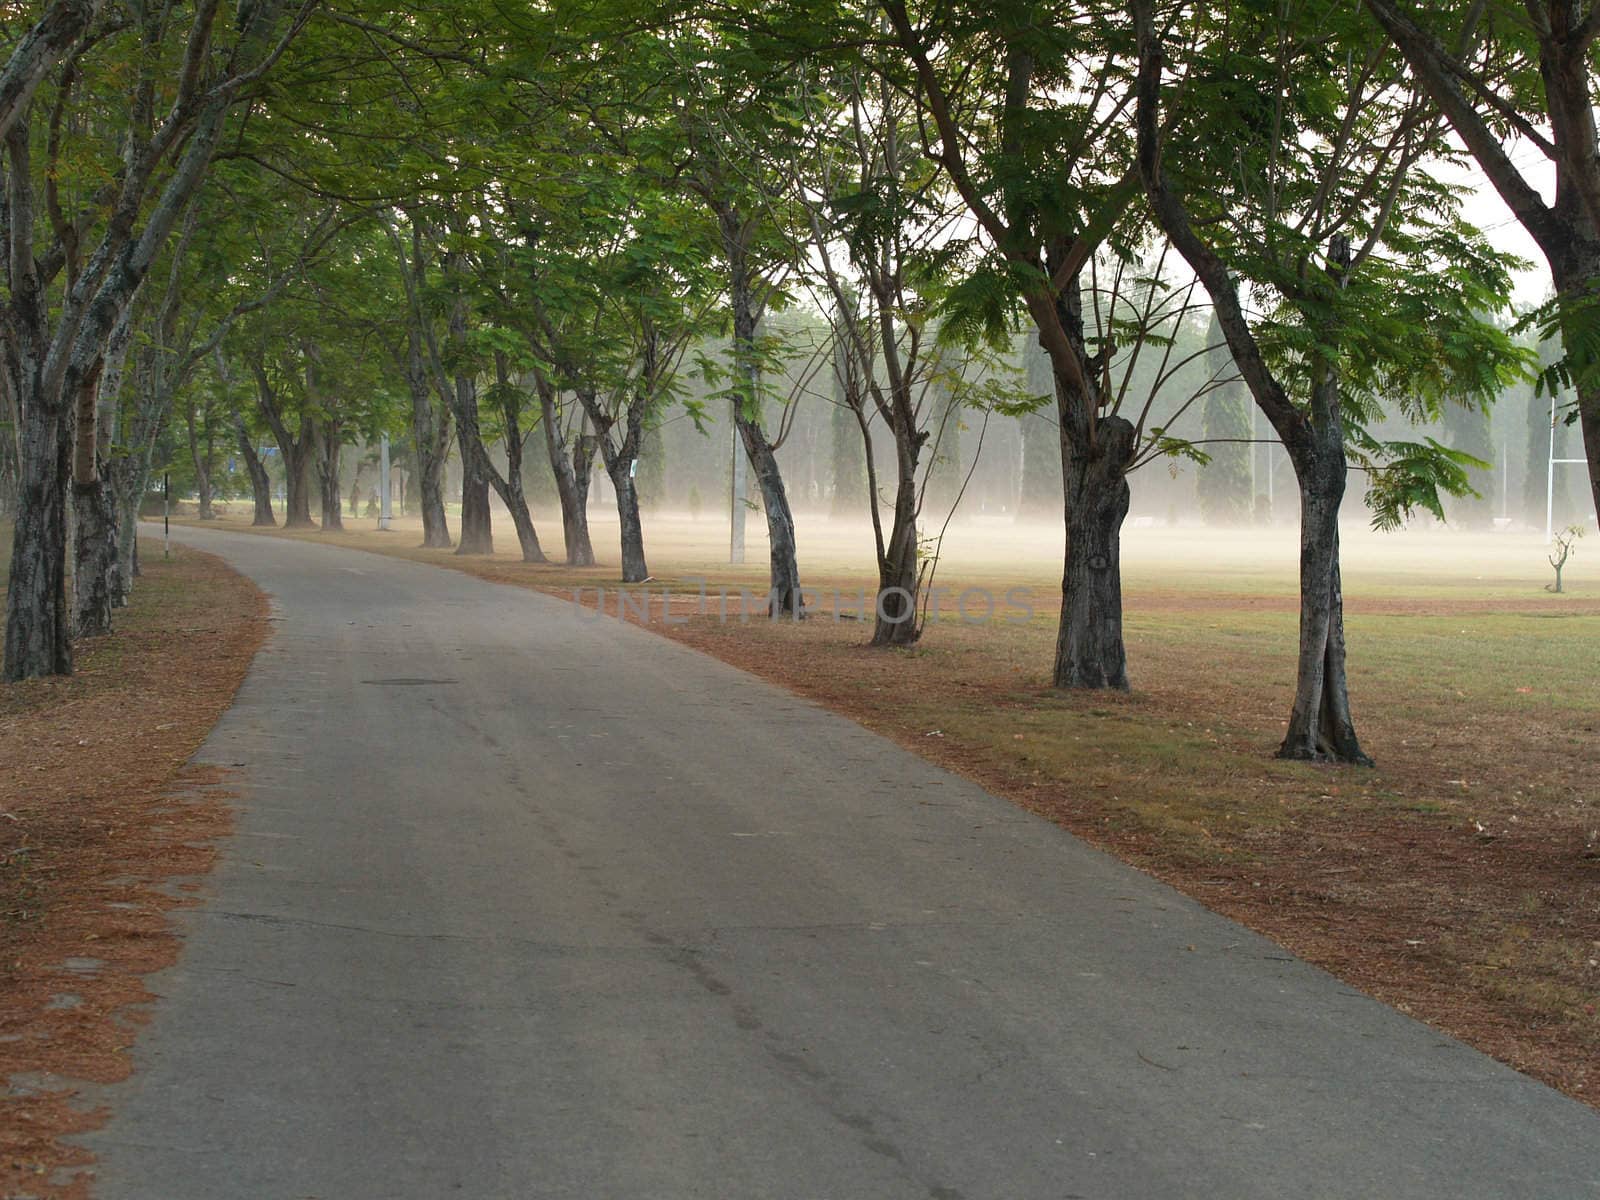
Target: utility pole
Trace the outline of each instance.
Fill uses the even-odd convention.
[[[389,434],[383,433],[380,437],[380,510],[378,527],[379,531],[387,531],[391,528],[392,508],[392,491],[390,469],[390,449]]]

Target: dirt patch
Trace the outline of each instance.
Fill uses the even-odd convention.
[[[129,1074],[128,1049],[153,997],[141,978],[174,962],[180,945],[170,919],[212,864],[215,843],[231,826],[222,773],[185,767],[240,684],[268,628],[265,596],[213,556],[175,547],[173,560],[152,562],[111,636],[79,643],[75,676],[6,686],[0,692],[0,1074],[8,1085],[0,1103],[0,1195],[75,1198],[88,1195],[87,1153],[62,1139],[100,1124],[106,1113],[79,1101],[76,1083],[110,1083]]]

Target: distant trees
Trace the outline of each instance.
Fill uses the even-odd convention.
[[[1534,326],[1564,340],[1542,383],[1569,386],[1594,465],[1600,370],[1593,283],[1600,243],[1590,73],[1600,22],[1543,0],[1512,21],[1494,2],[1419,11],[1399,0],[1364,0],[1361,9],[1237,4],[852,0],[684,11],[507,0],[485,23],[452,8],[169,7],[159,14],[61,0],[17,25],[0,71],[6,262],[0,322],[0,497],[17,515],[5,645],[8,678],[69,669],[71,634],[106,630],[134,569],[133,521],[153,470],[179,457],[205,516],[227,474],[249,482],[257,522],[339,529],[354,446],[390,433],[429,547],[489,553],[493,496],[508,512],[525,562],[544,561],[536,509],[558,502],[567,563],[594,564],[587,506],[596,463],[619,509],[621,577],[643,580],[650,497],[696,495],[732,456],[735,524],[759,505],[767,530],[773,614],[801,614],[801,559],[792,506],[812,500],[873,523],[882,647],[916,640],[931,528],[967,486],[979,409],[1004,414],[1005,477],[979,480],[987,510],[1061,521],[1066,544],[1052,681],[1064,689],[1129,687],[1119,556],[1134,471],[1159,459],[1199,464],[1194,496],[1207,523],[1266,519],[1251,485],[1257,440],[1292,463],[1302,516],[1301,643],[1285,756],[1363,762],[1345,683],[1338,522],[1352,469],[1378,522],[1490,509],[1467,497],[1496,449],[1483,405],[1527,367],[1527,354],[1492,319],[1505,308],[1506,264],[1465,221],[1437,170],[1452,126],[1545,250],[1559,295]],[[1548,417],[1529,411],[1497,426],[1526,450],[1526,508],[1541,507]],[[1559,194],[1546,206],[1504,154],[1517,137],[1557,164]],[[1444,425],[1445,437],[1396,432],[1401,424]],[[66,594],[69,514],[77,547]]]
[[[1254,504],[1250,464],[1252,428],[1249,391],[1239,379],[1218,320],[1213,314],[1207,337],[1208,349],[1205,361],[1213,384],[1204,401],[1201,428],[1202,447],[1209,460],[1197,478],[1197,500],[1202,520],[1211,525],[1237,525],[1249,522]]]

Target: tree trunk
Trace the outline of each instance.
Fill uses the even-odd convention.
[[[71,444],[63,405],[49,405],[41,396],[23,402],[19,502],[15,521],[7,600],[4,676],[8,682],[52,674],[70,674],[72,669],[68,603],[65,578],[66,546],[66,484],[70,476]]]
[[[116,580],[119,592],[113,603],[120,607],[126,605],[131,594],[133,579],[140,575],[137,559],[137,525],[140,505],[147,483],[149,470],[148,459],[141,455],[129,455],[113,460],[110,475],[116,511],[117,539],[117,559]]]
[[[512,517],[523,563],[546,563],[548,560],[544,553],[518,476],[509,476],[505,482],[505,493],[502,498]]]
[[[755,471],[762,494],[769,536],[770,615],[775,618],[782,614],[801,615],[802,603],[793,517],[776,457],[760,424],[759,363],[756,342],[758,318],[748,251],[757,227],[724,202],[713,202],[730,271],[729,289],[733,315],[733,359],[737,390],[733,400],[735,421],[749,461]],[[735,507],[743,503],[743,495],[734,496]],[[742,559],[742,526],[738,537]]]
[[[3,415],[5,428],[0,434],[0,516],[10,517],[18,509],[19,467],[18,438],[20,434],[20,421],[10,395],[10,389],[4,378],[4,373],[0,371],[0,392],[4,393]]]
[[[1054,686],[1066,688],[1127,690],[1129,686],[1122,628],[1122,603],[1120,583],[1120,530],[1128,511],[1130,495],[1126,472],[1134,452],[1135,430],[1130,422],[1118,416],[1101,417],[1093,446],[1077,448],[1063,435],[1062,447],[1067,542],[1063,576],[1063,604],[1059,624],[1054,673]]]
[[[1315,452],[1294,455],[1301,497],[1301,607],[1296,692],[1288,730],[1277,756],[1290,759],[1373,765],[1357,740],[1351,714],[1346,673],[1346,650],[1343,624],[1338,519],[1345,488],[1347,470],[1340,429],[1318,437]]]
[[[412,328],[405,368],[412,404],[412,439],[418,470],[418,487],[425,548],[446,549],[452,547],[443,495],[443,478],[450,423],[447,413],[442,419],[434,406],[428,372],[423,361],[421,335]]]
[[[573,566],[594,566],[596,559],[587,519],[587,507],[596,449],[596,438],[581,431],[573,443],[568,473],[558,473],[558,492],[562,506],[564,540],[567,564]],[[557,456],[565,462],[565,455]]]
[[[197,501],[198,519],[203,521],[216,520],[216,514],[214,510],[213,489],[210,472],[197,461],[196,467]]]
[[[487,555],[493,553],[493,546],[489,497],[490,487],[478,425],[476,392],[470,381],[463,377],[456,380],[458,392],[465,391],[470,394],[459,399],[456,414],[457,440],[461,459],[462,491],[461,533],[456,553],[460,555]]]
[[[216,515],[213,509],[213,486],[210,467],[210,445],[202,452],[200,440],[196,431],[197,413],[195,406],[191,403],[188,414],[187,427],[187,436],[192,462],[196,476],[198,518],[203,521],[214,520]]]
[[[580,428],[571,448],[571,458],[561,430],[554,388],[546,376],[535,375],[541,406],[541,421],[544,431],[547,452],[556,483],[562,518],[566,563],[570,566],[593,566],[595,557],[587,523],[587,504],[590,477],[596,446],[595,440]]]
[[[622,583],[641,583],[650,577],[645,555],[637,493],[631,473],[631,459],[625,461],[619,456],[607,472],[613,485],[620,526],[620,543],[622,562]]]
[[[445,456],[435,450],[419,430],[414,439],[419,468],[418,475],[418,493],[424,533],[424,548],[450,548],[453,543],[449,530],[443,496],[443,473]]]
[[[112,631],[112,613],[121,590],[118,578],[118,542],[116,517],[108,471],[102,468],[98,479],[89,484],[74,484],[73,508],[75,527],[73,588],[75,634],[79,637],[101,636]]]
[[[507,470],[503,478],[484,454],[483,467],[492,485],[511,515],[524,563],[543,563],[548,561],[543,552],[527,501],[522,474],[523,444],[520,422],[520,392],[511,382],[508,356],[504,352],[496,351],[497,393],[500,399],[504,423],[504,440],[507,458]]]
[[[279,445],[285,468],[285,529],[316,528],[310,514],[310,480],[312,464],[312,444],[315,439],[303,432],[297,441],[280,440]]]
[[[916,470],[920,445],[914,431],[906,431],[907,436],[897,438],[897,481],[894,515],[889,536],[879,557],[879,589],[871,644],[875,646],[911,645],[920,638],[921,628],[918,619],[919,570],[918,513]]]
[[[759,423],[739,415],[737,423],[746,453],[753,466],[762,495],[769,538],[769,573],[771,597],[770,615],[775,617],[781,614],[801,615],[802,597],[798,569],[794,522],[781,475],[774,453]]]
[[[272,507],[271,484],[270,478],[256,451],[242,416],[235,415],[235,429],[239,452],[245,463],[251,484],[254,506],[253,527],[269,527],[277,525]]]
[[[316,465],[321,495],[322,531],[343,531],[340,471],[341,432],[338,424],[328,421],[319,426],[313,448],[317,456]]]
[[[74,511],[74,628],[77,636],[95,636],[111,632],[113,610],[125,603],[125,589],[119,573],[117,507],[110,466],[124,366],[131,338],[129,313],[126,309],[114,328],[95,388],[96,430],[92,479],[75,479]]]

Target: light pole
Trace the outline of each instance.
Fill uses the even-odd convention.
[[[392,497],[390,470],[390,453],[389,436],[384,432],[380,437],[380,511],[378,525],[379,531],[389,531],[392,515],[391,503]]]

